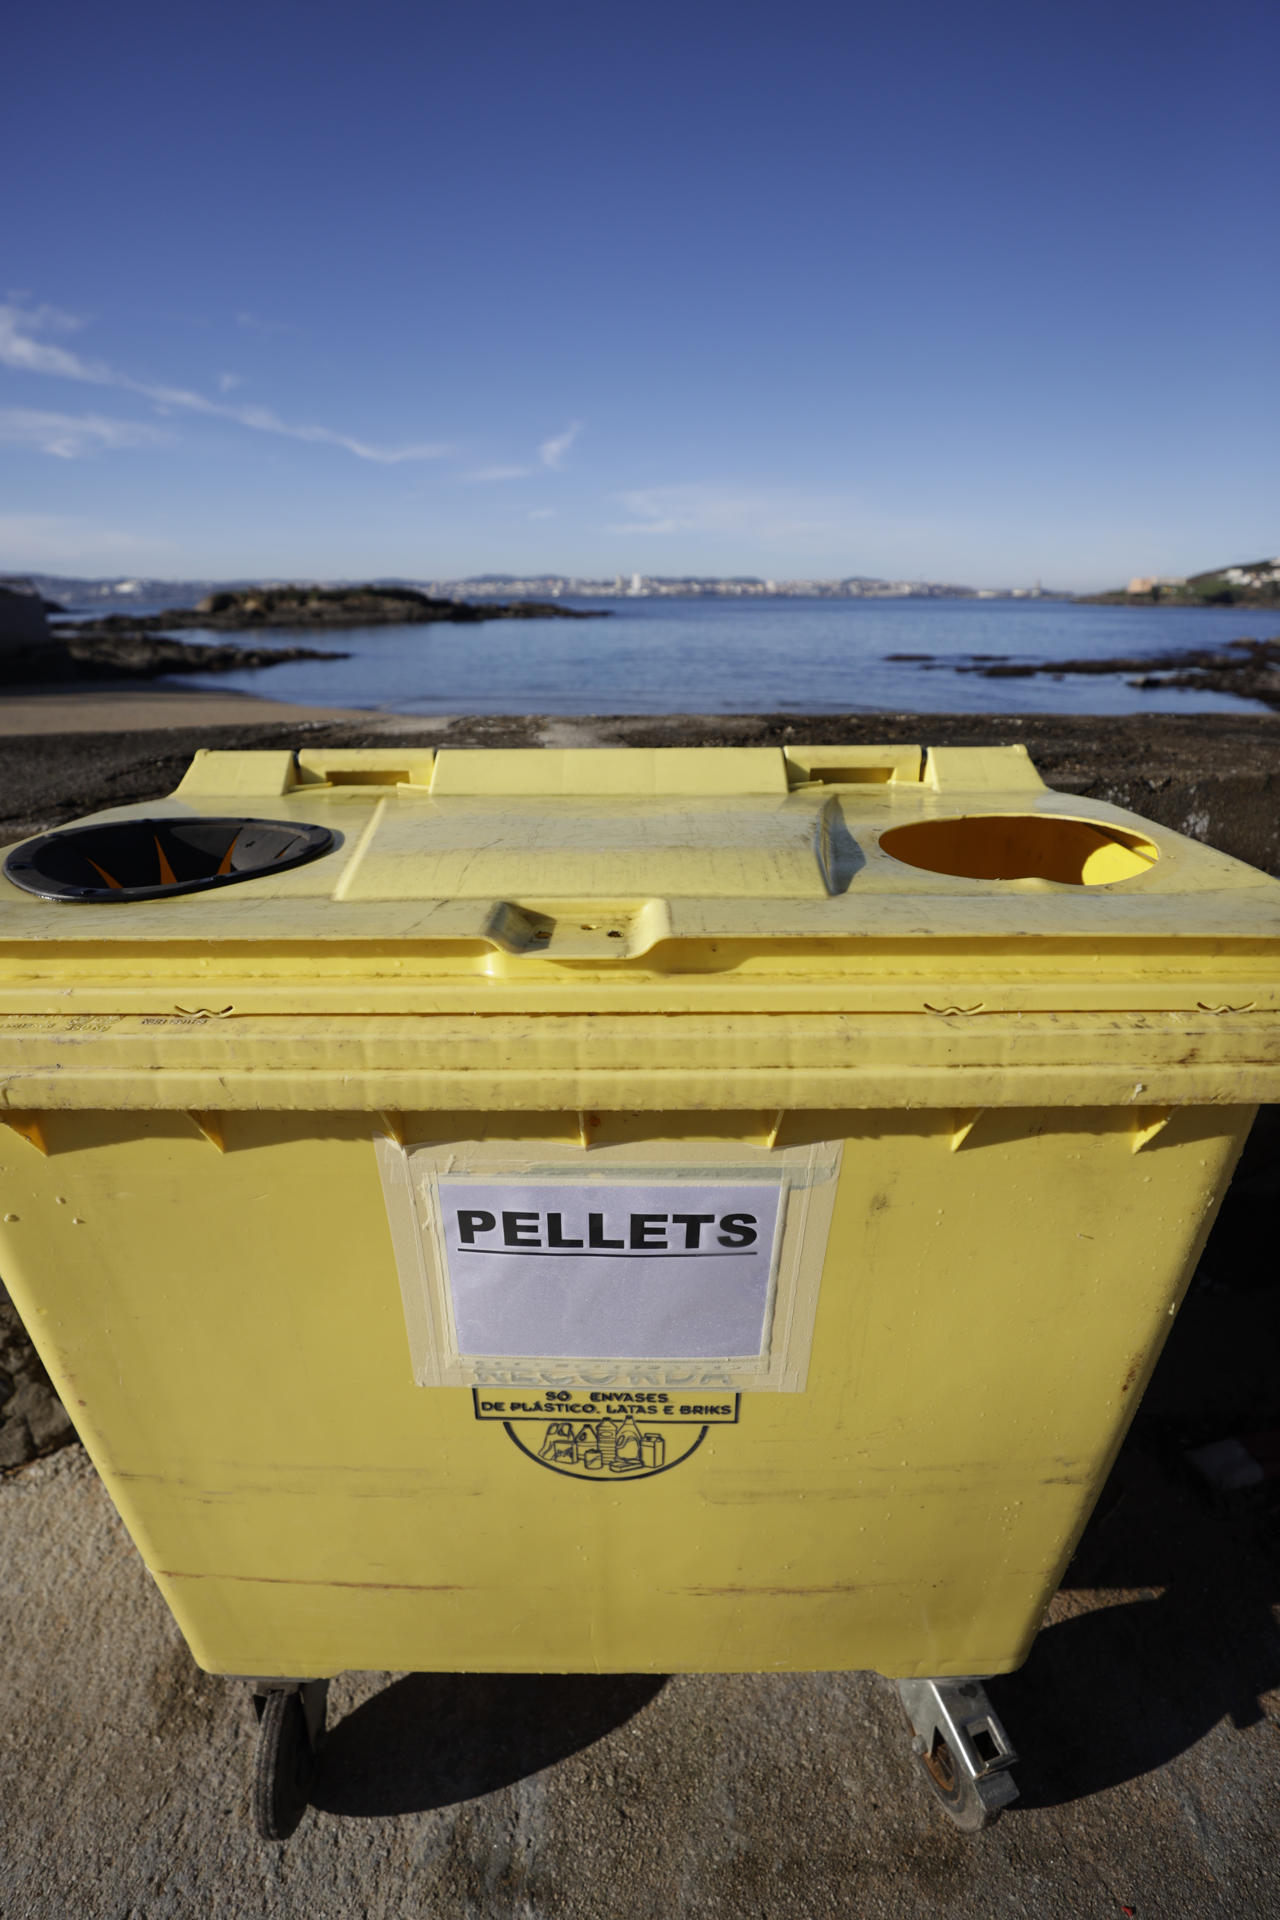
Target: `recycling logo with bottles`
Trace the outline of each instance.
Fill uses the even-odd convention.
[[[740,1395],[706,1393],[687,1399],[674,1392],[626,1392],[563,1389],[542,1393],[512,1394],[474,1391],[475,1417],[482,1421],[500,1421],[516,1446],[538,1464],[571,1477],[610,1483],[653,1476],[682,1463],[701,1445],[712,1425],[737,1424]]]

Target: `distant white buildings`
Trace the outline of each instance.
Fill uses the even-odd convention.
[[[409,586],[438,596],[476,600],[557,599],[621,600],[626,598],[820,600],[954,598],[1011,599],[1070,598],[1044,591],[1038,583],[1032,588],[994,588],[928,581],[887,580],[868,576],[781,578],[703,575],[661,576],[636,571],[606,576],[488,574],[430,579],[406,575],[379,577],[376,585]],[[25,587],[76,608],[131,609],[151,601],[157,606],[192,605],[211,591],[252,586],[317,585],[353,585],[356,581],[213,580],[95,579],[40,574],[29,581],[0,583]],[[1280,560],[1260,564],[1280,574]],[[1238,568],[1227,576],[1234,582]]]
[[[652,576],[638,571],[609,577],[488,575],[457,579],[404,582],[441,596],[472,598],[552,598],[562,596],[597,599],[648,598],[890,599],[933,598],[1035,599],[1069,597],[1046,592],[1039,583],[1029,588],[979,588],[951,583],[884,580],[870,577],[770,579],[748,576]]]
[[[1223,570],[1222,578],[1231,585],[1258,589],[1268,585],[1280,585],[1280,555],[1271,560],[1257,563],[1250,566],[1232,566]]]

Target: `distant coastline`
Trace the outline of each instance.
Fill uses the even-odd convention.
[[[525,575],[499,573],[426,580],[393,575],[368,582],[83,577],[32,572],[20,576],[58,614],[133,614],[178,625],[242,629],[250,626],[407,624],[503,618],[591,617],[609,609],[565,605],[565,601],[710,600],[750,601],[807,600],[943,600],[1049,602],[1084,605],[1190,607],[1280,606],[1280,558],[1227,565],[1186,577],[1134,577],[1127,586],[1084,595],[1046,587],[973,586],[961,583],[858,576],[782,579],[751,576],[617,574],[606,578],[549,573]]]
[[[1081,604],[1211,607],[1237,606],[1270,607],[1280,606],[1280,557],[1252,562],[1238,563],[1183,578],[1135,577],[1124,590],[1117,589],[1094,595],[1078,596]]]
[[[832,579],[775,580],[751,576],[667,576],[632,574],[600,578],[549,573],[534,575],[492,574],[433,580],[386,577],[371,583],[189,580],[150,578],[95,578],[30,572],[21,576],[51,604],[50,610],[85,615],[99,611],[114,613],[195,612],[201,602],[219,601],[228,594],[244,601],[262,596],[304,595],[312,599],[360,594],[379,596],[385,603],[402,596],[477,610],[457,617],[543,617],[588,610],[563,606],[563,601],[631,601],[647,599],[771,600],[893,600],[932,599],[1069,601],[1073,596],[1037,585],[1029,588],[982,587],[926,581],[899,581],[860,576]],[[385,611],[374,611],[373,620],[389,618]],[[197,624],[216,625],[210,618]],[[362,614],[359,624],[371,624]]]
[[[1127,586],[1084,595],[1043,587],[992,587],[923,580],[889,580],[869,576],[778,580],[754,576],[669,576],[637,574],[604,578],[551,573],[532,575],[498,574],[427,580],[392,577],[365,583],[99,578],[33,573],[23,576],[57,614],[115,616],[166,620],[171,628],[184,625],[239,630],[254,626],[330,626],[604,615],[611,606],[583,606],[582,602],[625,604],[656,599],[742,602],[951,600],[1143,607],[1280,606],[1280,559],[1228,565],[1184,578],[1134,577]]]

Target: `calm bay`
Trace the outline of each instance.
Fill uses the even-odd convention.
[[[1054,600],[903,599],[691,599],[657,597],[593,603],[611,608],[611,618],[259,631],[244,634],[255,647],[304,644],[348,654],[347,659],[313,660],[217,676],[216,685],[273,700],[404,713],[591,714],[910,711],[1015,713],[1260,712],[1258,704],[1218,692],[1136,689],[1124,673],[997,678],[960,670],[988,655],[1023,664],[1220,647],[1240,638],[1280,639],[1280,609],[1092,606]],[[218,641],[227,635],[186,630],[180,639]],[[210,687],[209,675],[167,684]]]

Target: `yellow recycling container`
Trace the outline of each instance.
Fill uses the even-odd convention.
[[[11,851],[0,887],[1,1271],[101,1475],[199,1663],[225,1675],[308,1681],[346,1668],[559,1671],[874,1669],[909,1682],[1001,1674],[1021,1663],[1150,1373],[1259,1101],[1280,1098],[1280,883],[1164,828],[1045,788],[1023,750],[891,748],[201,752],[169,801],[113,810]],[[1011,1756],[978,1688],[967,1737],[944,1685],[916,1742],[986,1786]]]

